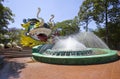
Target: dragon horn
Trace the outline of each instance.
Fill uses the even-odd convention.
[[[54,17],[54,15],[52,13],[50,20],[49,18],[49,22],[52,22],[52,20]]]
[[[39,14],[41,10],[42,9],[38,8],[37,17],[39,20],[39,17],[40,19]]]

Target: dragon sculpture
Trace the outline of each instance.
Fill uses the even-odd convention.
[[[30,37],[36,40],[39,40],[43,42],[47,42],[49,38],[50,40],[51,36],[52,38],[57,35],[59,35],[55,30],[53,31],[54,26],[55,28],[55,24],[53,20],[54,16],[55,15],[51,15],[51,18],[50,18],[48,23],[45,23],[43,18],[41,18],[40,19],[39,14],[41,10],[42,9],[38,8],[37,16],[37,20],[36,18],[29,19],[25,19],[23,20],[23,24],[20,25],[24,28],[25,28],[26,33],[25,34],[25,35]]]

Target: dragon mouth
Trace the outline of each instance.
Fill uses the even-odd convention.
[[[41,40],[40,41],[46,42],[48,38],[48,36],[44,34],[39,34],[38,33],[37,38]]]
[[[46,42],[52,31],[50,30],[52,29],[42,28],[36,28],[38,29],[34,29],[29,32],[30,36],[35,39],[38,40],[43,41],[41,42]]]

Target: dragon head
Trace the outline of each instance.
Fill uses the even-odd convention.
[[[51,17],[49,21],[49,23],[45,23],[43,19],[39,17],[38,16],[39,12],[40,14],[40,8],[38,8],[37,19],[35,18],[30,19],[26,20],[26,19],[23,20],[23,24],[20,25],[24,28],[25,28],[26,32],[26,35],[32,37],[34,39],[39,40],[45,42],[52,36],[54,36],[52,34],[54,33],[52,29],[53,29],[54,25],[54,23],[52,19],[54,18],[54,15],[51,15]]]

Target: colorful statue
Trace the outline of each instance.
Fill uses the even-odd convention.
[[[55,37],[57,35],[55,33],[57,32],[53,31],[53,29],[55,25],[54,20],[53,22],[54,15],[51,15],[51,17],[48,23],[45,23],[43,18],[41,18],[38,16],[41,10],[42,9],[38,8],[37,16],[37,20],[36,18],[28,19],[24,19],[23,22],[25,24],[21,24],[22,27],[25,28],[26,33],[25,34],[25,35],[34,39],[35,40],[43,42],[48,42],[48,40]]]

